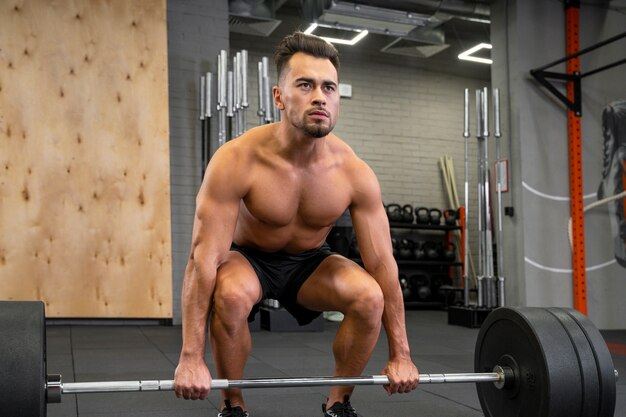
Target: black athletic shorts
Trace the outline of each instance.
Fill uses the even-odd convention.
[[[311,322],[322,313],[307,309],[297,303],[297,294],[302,285],[320,264],[325,259],[333,253],[325,242],[320,248],[305,251],[298,254],[291,254],[284,252],[265,252],[257,249],[247,248],[233,243],[230,249],[241,253],[248,260],[258,276],[263,292],[263,299],[270,298],[278,300],[285,309],[296,318],[297,322],[302,326]],[[253,321],[259,309],[259,303],[252,308],[248,321]]]

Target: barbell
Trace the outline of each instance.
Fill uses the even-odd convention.
[[[562,308],[503,307],[490,312],[478,333],[474,361],[474,373],[420,374],[419,384],[454,383],[476,383],[479,400],[486,417],[613,417],[616,399],[616,380],[618,375],[607,347],[600,333],[589,319],[575,310]],[[0,388],[0,409],[5,417],[46,417],[47,403],[61,402],[62,394],[142,391],[170,391],[174,389],[174,381],[167,380],[80,382],[62,382],[61,375],[47,374],[46,357],[45,314],[43,302],[28,302],[2,301],[0,305],[0,359],[1,363]],[[236,380],[213,379],[211,389],[325,386],[387,385],[389,381],[386,375],[347,377],[312,377],[260,378]]]

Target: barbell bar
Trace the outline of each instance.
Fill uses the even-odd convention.
[[[388,385],[389,381],[387,375],[373,375],[369,376],[345,377],[332,377],[328,376],[310,377],[256,378],[236,380],[220,379],[213,379],[211,383],[211,389],[234,389],[294,387],[335,386],[380,385]],[[59,375],[48,375],[47,389],[48,393],[48,403],[57,402],[58,394],[50,395],[51,391],[67,394],[150,391],[174,391],[174,380],[107,381],[101,382],[71,382],[63,383]],[[512,378],[512,370],[497,367],[492,373],[460,373],[438,374],[419,374],[419,384],[462,383],[479,383],[492,382],[501,386],[505,385],[506,373]]]
[[[562,308],[502,307],[489,312],[478,333],[474,356],[474,373],[446,374],[420,374],[419,384],[474,382],[476,386],[479,401],[486,417],[613,417],[616,400],[616,380],[618,375],[604,339],[589,319],[575,310]],[[175,388],[172,380],[88,382],[62,382],[60,375],[47,375],[46,357],[45,314],[43,302],[0,301],[0,407],[3,417],[46,417],[47,403],[60,402],[62,394],[143,391],[170,391]],[[359,377],[260,378],[241,380],[213,380],[211,389],[314,386],[331,385],[385,385],[389,383],[385,374]]]

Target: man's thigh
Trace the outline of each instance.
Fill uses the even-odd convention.
[[[356,263],[340,255],[335,254],[328,257],[323,261],[305,282],[300,289],[297,296],[297,303],[308,309],[319,311],[342,311],[345,306],[359,298],[363,294],[367,294],[373,292],[377,293],[381,291],[379,285],[371,275]]]

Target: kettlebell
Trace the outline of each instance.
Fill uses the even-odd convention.
[[[424,243],[419,242],[415,242],[413,252],[413,257],[417,260],[422,260],[424,259],[426,255],[424,251],[423,244]]]
[[[399,259],[406,260],[410,259],[412,257],[413,247],[413,243],[411,240],[407,239],[403,239],[400,241],[399,252]]]
[[[443,301],[445,298],[445,293],[441,291],[440,290],[442,286],[444,283],[444,277],[440,275],[433,275],[435,276],[431,277],[430,287],[433,297],[434,300],[439,301]]]
[[[440,225],[441,221],[442,214],[441,210],[440,210],[436,208],[431,208],[429,211],[429,216],[430,220],[429,223],[433,225]]]
[[[417,224],[428,224],[430,219],[429,214],[429,209],[426,207],[420,207],[415,209],[415,215],[416,219],[415,219]]]
[[[431,298],[432,292],[430,286],[430,280],[428,276],[422,275],[415,275],[410,277],[414,289],[413,293],[417,300],[422,301],[426,301]]]
[[[413,211],[413,207],[409,204],[407,204],[402,207],[402,221],[405,223],[413,223],[414,217]]]
[[[400,275],[399,279],[404,301],[408,301],[411,300],[412,296],[412,292],[411,285],[407,278],[404,274],[400,274]]]
[[[398,204],[393,204],[393,203],[386,206],[386,210],[387,216],[390,222],[401,222],[403,219],[402,209],[400,205]]]
[[[453,242],[447,242],[443,245],[442,252],[442,257],[446,260],[450,261],[454,261],[456,257],[456,247]]]
[[[444,220],[445,224],[451,226],[457,225],[456,224],[457,218],[457,211],[453,209],[447,209],[443,211]]]
[[[437,243],[433,241],[426,241],[423,246],[426,256],[427,259],[432,260],[436,260],[439,256],[439,251],[437,245]]]

